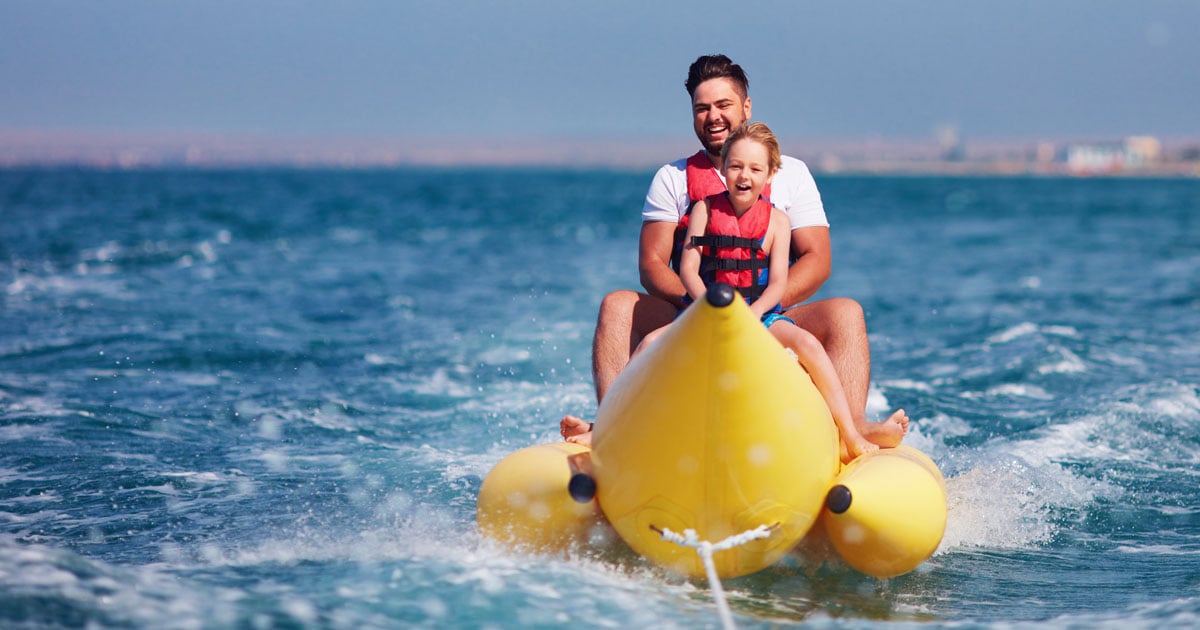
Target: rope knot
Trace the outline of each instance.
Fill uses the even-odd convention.
[[[751,541],[768,537],[778,527],[779,522],[769,526],[762,525],[738,534],[730,536],[715,544],[698,538],[697,532],[693,529],[685,529],[681,535],[665,527],[661,528],[650,526],[664,540],[682,546],[695,549],[700,557],[705,568],[708,581],[718,608],[723,627],[727,629],[735,628],[731,612],[728,607],[720,581],[712,557],[714,552],[725,550],[745,544]]]

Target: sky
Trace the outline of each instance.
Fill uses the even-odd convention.
[[[682,85],[690,62],[698,55],[722,51],[743,66],[750,76],[755,119],[767,122],[782,136],[806,138],[927,138],[949,125],[968,138],[1120,138],[1132,134],[1200,138],[1200,8],[1198,0],[882,0],[675,2],[645,0],[377,1],[344,2],[188,0],[0,0],[0,143],[18,144],[31,138],[208,136],[317,142],[326,138],[356,138],[412,147],[529,146],[544,142],[644,143],[691,138],[688,97]]]

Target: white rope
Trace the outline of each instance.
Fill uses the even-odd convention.
[[[651,526],[665,540],[686,547],[696,549],[703,563],[723,627],[727,630],[732,630],[736,628],[731,612],[728,606],[722,586],[713,561],[713,552],[732,548],[754,540],[769,537],[775,526],[760,525],[756,528],[726,538],[715,544],[698,539],[695,529],[686,529],[682,535],[676,533],[665,527],[661,529]]]

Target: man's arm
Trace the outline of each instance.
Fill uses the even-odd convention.
[[[674,242],[674,233],[678,223],[662,221],[643,222],[639,240],[639,270],[641,283],[649,294],[667,301],[680,308],[684,306],[682,300],[685,290],[680,278],[670,266],[670,258]]]
[[[829,277],[831,272],[831,256],[829,230],[824,225],[791,229],[792,254],[796,261],[788,269],[788,280],[783,302],[786,307],[797,304],[811,298]]]

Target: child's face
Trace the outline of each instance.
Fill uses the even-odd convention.
[[[743,210],[753,205],[758,199],[767,183],[771,181],[773,174],[769,165],[769,154],[767,148],[759,142],[749,139],[741,139],[729,148],[722,172],[725,177],[731,200],[735,208]]]

